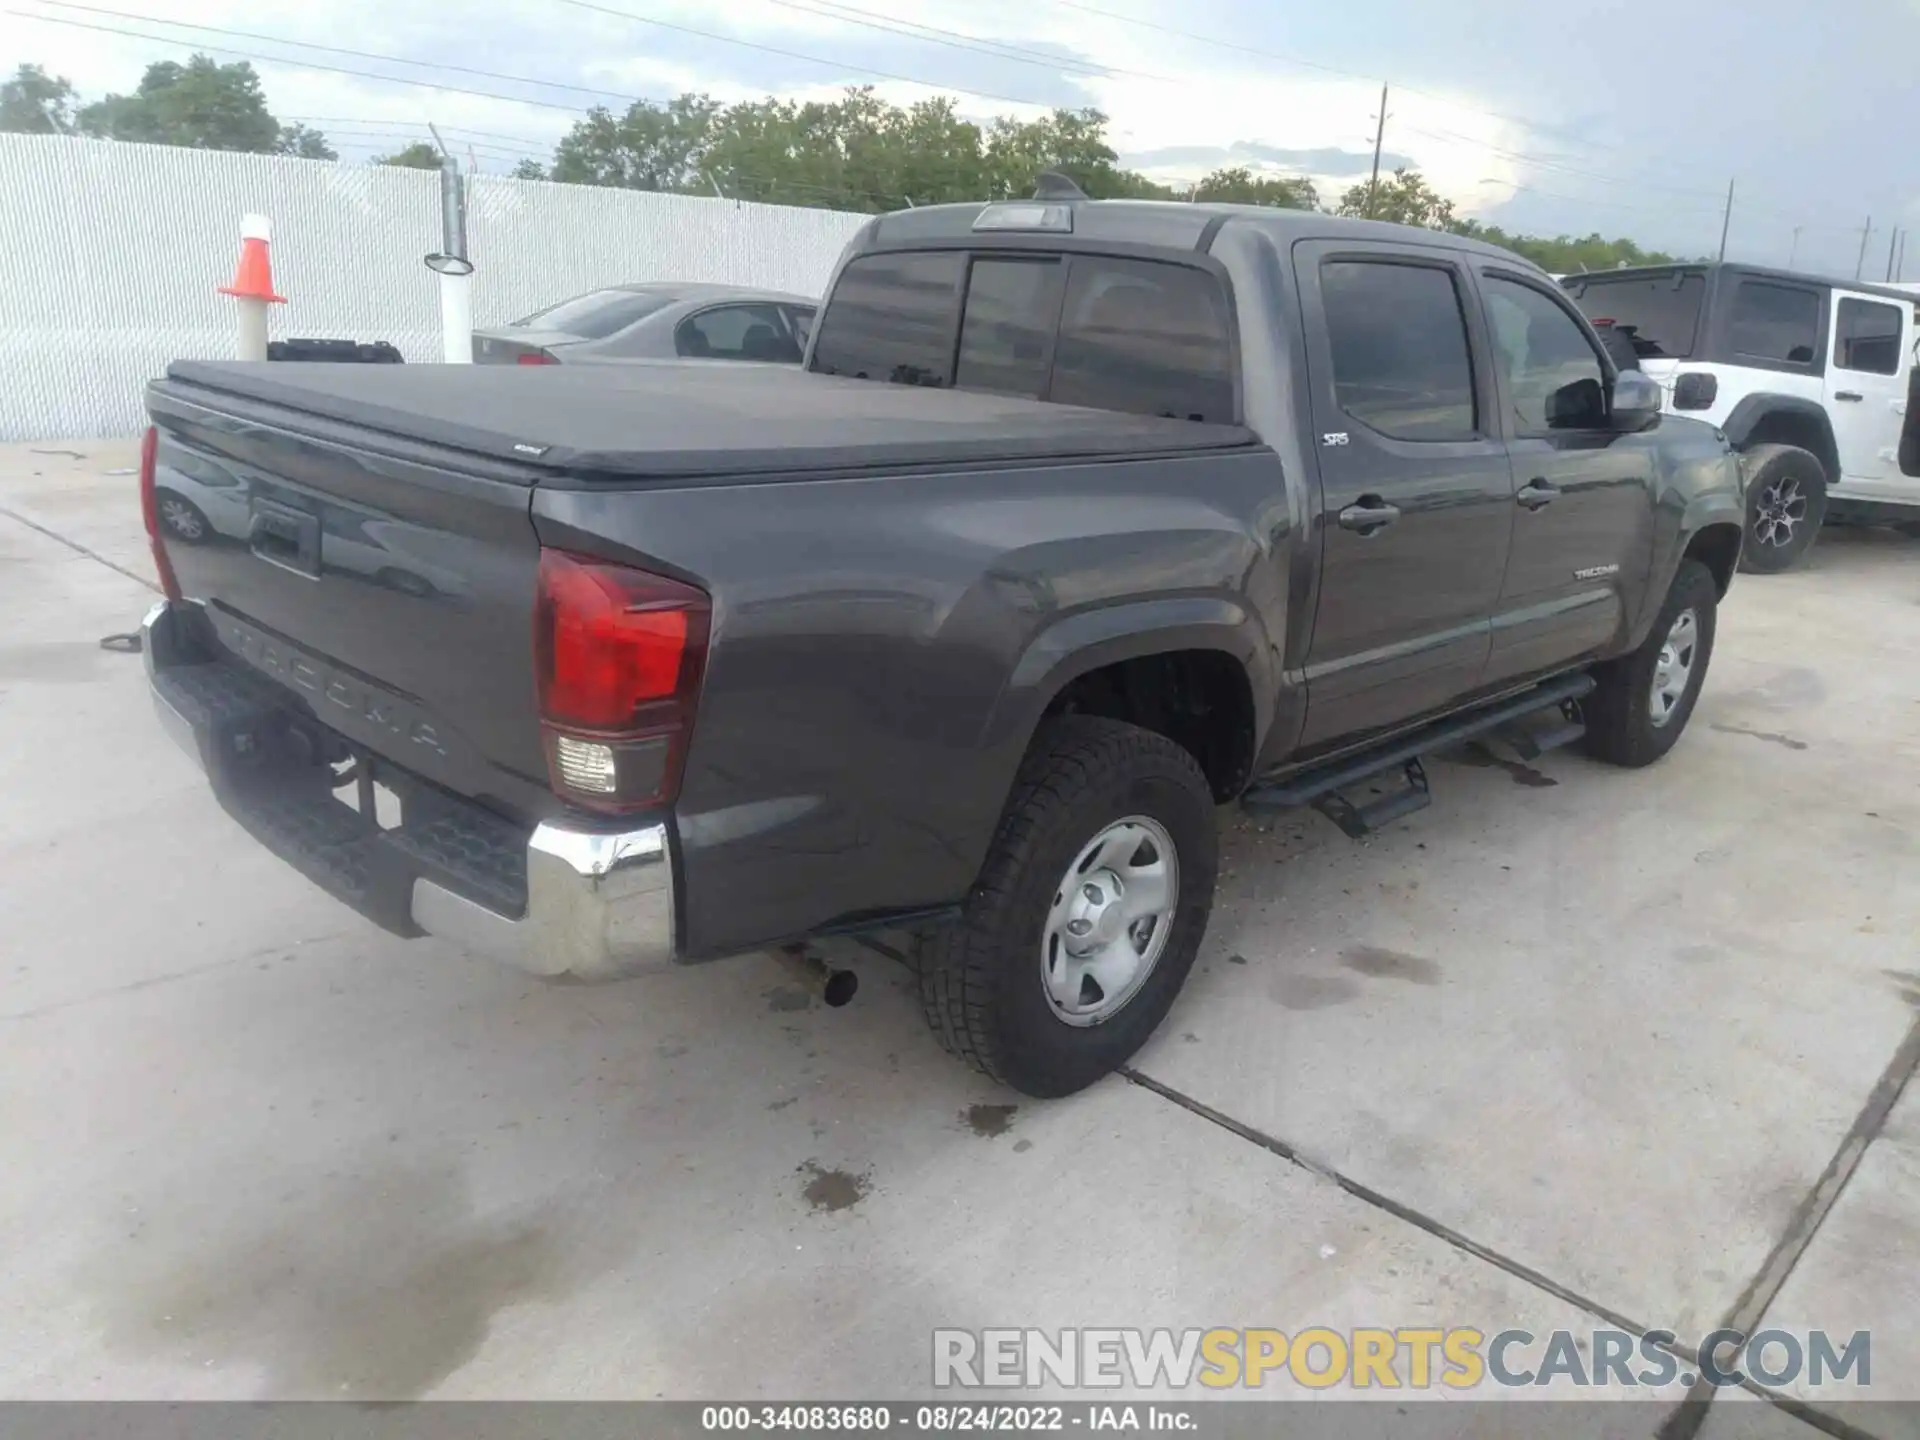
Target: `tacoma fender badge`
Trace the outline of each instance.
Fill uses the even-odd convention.
[[[1322,439],[1323,446],[1347,446],[1350,442],[1349,432],[1328,432],[1323,434]]]
[[[544,455],[551,447],[547,445],[536,445],[524,443],[514,443],[512,447],[515,452],[536,457]]]
[[[1573,572],[1576,579],[1583,580],[1603,577],[1618,573],[1620,566],[1616,564],[1601,565],[1577,569]]]

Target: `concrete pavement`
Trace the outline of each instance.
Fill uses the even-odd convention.
[[[1920,1010],[1920,544],[1876,532],[1828,532],[1804,572],[1739,580],[1692,729],[1667,762],[1634,774],[1555,754],[1530,765],[1434,764],[1435,806],[1360,846],[1312,816],[1261,829],[1227,811],[1226,873],[1214,924],[1189,989],[1134,1068],[1068,1103],[1023,1103],[946,1060],[918,1020],[904,974],[874,962],[851,1009],[824,1011],[757,956],[608,988],[542,986],[427,942],[397,942],[326,899],[239,834],[151,719],[137,658],[100,649],[152,601],[127,443],[0,448],[0,936],[0,1397],[907,1397],[928,1393],[933,1328],[1112,1326],[1667,1328],[1689,1342],[1720,1323],[1874,1331],[1873,1385],[1782,1393],[1888,1435],[1920,1412],[1831,1410],[1862,1398],[1920,1400],[1920,1112],[1906,1082]],[[1720,1399],[1705,1434],[1813,1434],[1777,1405]]]

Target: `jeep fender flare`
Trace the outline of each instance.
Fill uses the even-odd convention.
[[[1773,392],[1755,392],[1744,397],[1735,406],[1721,427],[1736,450],[1744,451],[1753,444],[1777,440],[1781,443],[1800,443],[1763,430],[1767,422],[1781,416],[1791,416],[1794,428],[1807,432],[1806,437],[1816,443],[1802,445],[1820,461],[1830,485],[1838,483],[1840,476],[1838,451],[1830,416],[1822,404],[1809,398]]]

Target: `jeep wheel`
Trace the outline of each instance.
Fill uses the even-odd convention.
[[[1632,768],[1648,765],[1670,751],[1686,727],[1704,681],[1713,648],[1718,591],[1711,572],[1698,561],[1684,559],[1648,637],[1635,652],[1595,668],[1596,690],[1582,702],[1587,753],[1610,763]]]
[[[1160,735],[1115,721],[1074,716],[1044,724],[1023,763],[986,864],[958,923],[923,940],[918,969],[923,1013],[945,1047],[977,1069],[1028,1095],[1045,1098],[1073,1094],[1119,1067],[1144,1043],[1168,1012],[1193,962],[1210,913],[1218,862],[1214,801],[1206,779],[1190,754]]]
[[[1806,450],[1786,445],[1762,444],[1742,454],[1742,463],[1746,479],[1746,537],[1739,569],[1759,573],[1779,573],[1798,564],[1812,544],[1826,512],[1826,473],[1819,459]]]

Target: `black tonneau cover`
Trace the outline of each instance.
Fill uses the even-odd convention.
[[[408,439],[558,471],[669,478],[779,471],[1110,456],[1243,446],[1256,440],[1246,428],[1116,413],[992,395],[829,377],[786,366],[648,360],[601,366],[342,365],[319,363],[247,363],[180,360],[156,386],[161,393],[218,408],[220,393]]]

